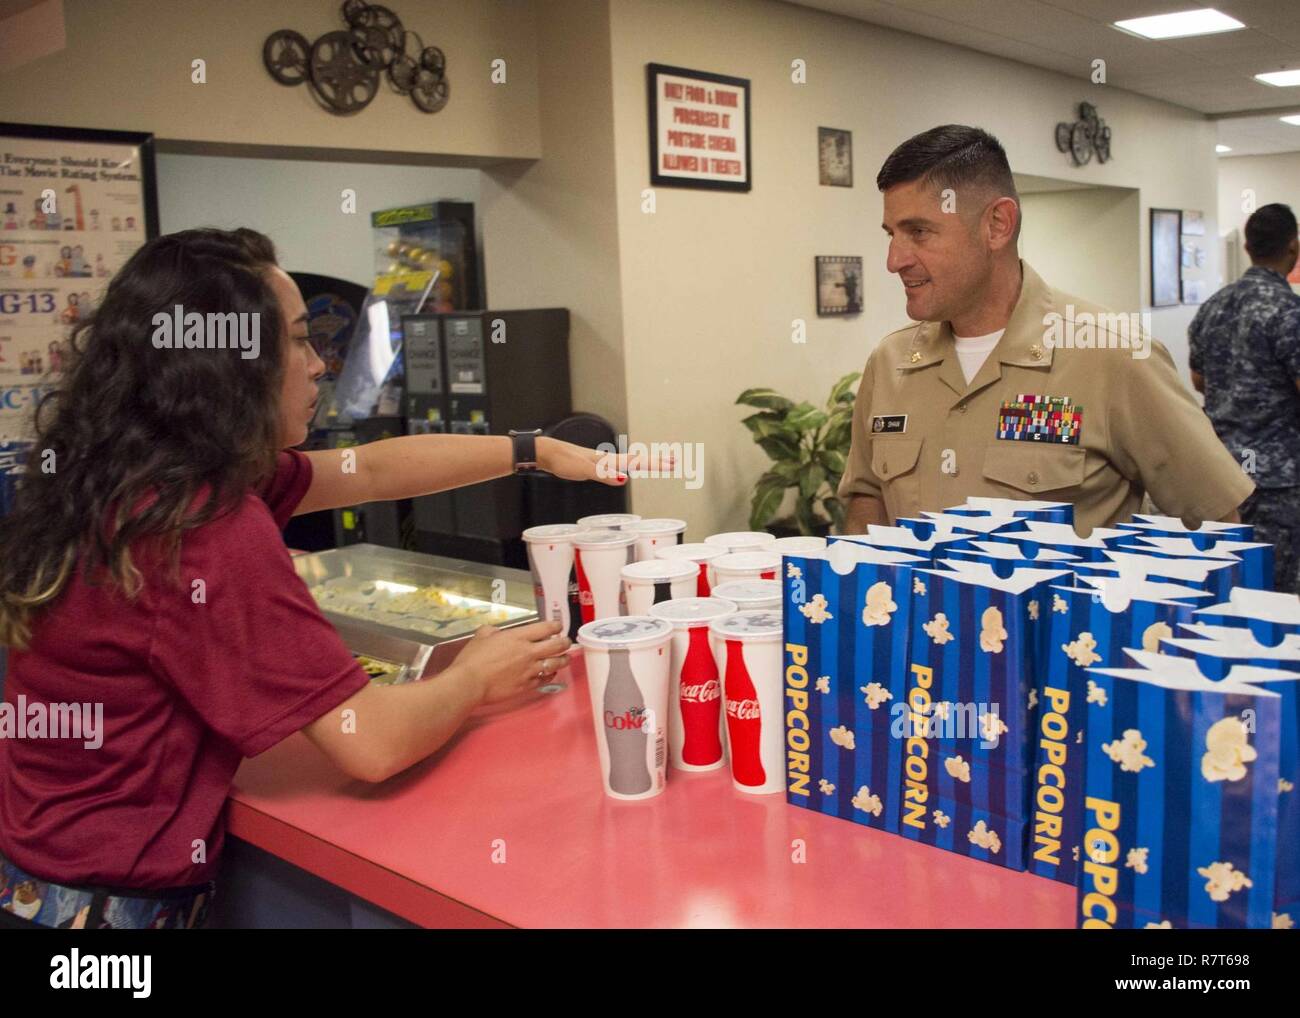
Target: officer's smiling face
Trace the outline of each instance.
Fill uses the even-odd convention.
[[[948,202],[941,191],[919,180],[893,186],[884,192],[883,227],[890,239],[886,268],[899,275],[905,289],[909,317],[917,321],[942,321],[958,319],[978,302],[992,270],[992,251],[981,240],[980,222],[986,205],[985,198],[953,194]]]

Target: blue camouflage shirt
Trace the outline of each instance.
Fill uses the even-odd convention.
[[[1300,377],[1300,299],[1281,274],[1260,266],[1252,266],[1239,280],[1219,290],[1201,306],[1189,329],[1190,367],[1204,378],[1205,409],[1221,441],[1247,469],[1254,460],[1253,478],[1259,488],[1300,486],[1300,392],[1295,381]]]

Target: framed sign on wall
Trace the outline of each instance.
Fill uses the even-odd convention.
[[[1176,209],[1164,209],[1150,208],[1150,242],[1151,307],[1175,306],[1181,302],[1181,211]]]
[[[753,183],[750,150],[750,80],[658,64],[647,64],[650,165],[651,185],[749,192]]]

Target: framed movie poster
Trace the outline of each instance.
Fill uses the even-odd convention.
[[[647,64],[650,176],[652,185],[737,191],[749,191],[753,185],[750,156],[750,80],[658,64]]]
[[[861,313],[862,306],[863,259],[859,256],[815,256],[816,278],[817,312],[820,317]]]
[[[828,186],[853,187],[852,138],[850,131],[823,127],[818,127],[819,185]]]
[[[30,435],[31,414],[42,394],[58,381],[66,354],[69,333],[98,299],[113,274],[158,228],[153,136],[149,134],[0,123],[0,514],[7,510],[8,486],[5,476],[19,465]]]
[[[1160,209],[1152,208],[1150,212],[1150,248],[1151,304],[1154,308],[1181,304],[1180,264],[1181,260],[1181,210]]]

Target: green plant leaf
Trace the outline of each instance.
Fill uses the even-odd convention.
[[[819,454],[819,461],[825,469],[828,481],[833,479],[836,483],[843,474],[847,464],[845,454],[837,449],[822,449]]]
[[[781,411],[788,411],[794,407],[794,403],[771,388],[759,388],[745,389],[736,400],[737,405],[747,405],[767,409]]]
[[[846,453],[851,443],[852,431],[852,421],[851,416],[834,415],[822,434],[820,444],[823,450],[832,450],[842,453]]]
[[[770,473],[763,476],[756,487],[751,503],[750,528],[754,530],[761,530],[771,519],[779,507],[787,485],[778,478],[774,478]]]
[[[801,433],[814,432],[827,422],[828,416],[825,412],[804,402],[791,411],[786,418],[786,426]]]
[[[795,517],[801,533],[807,535],[815,534],[819,521],[809,501],[800,498],[795,501]]]
[[[837,496],[831,496],[822,500],[822,506],[832,523],[833,528],[839,533],[843,533],[845,511],[842,503]]]
[[[801,499],[809,501],[813,500],[821,486],[826,481],[826,469],[819,463],[814,463],[802,472],[799,485]]]
[[[756,439],[757,443],[769,456],[773,461],[782,462],[798,460],[800,455],[800,448],[798,442],[783,434],[774,434]]]
[[[852,372],[839,379],[832,388],[828,402],[828,408],[834,409],[837,404],[852,404],[857,394],[853,388],[854,384],[860,377],[861,372]]]
[[[766,435],[780,429],[784,420],[784,414],[767,411],[761,411],[742,419],[741,423],[746,426],[755,437]]]
[[[773,477],[779,479],[785,487],[798,485],[802,471],[799,463],[792,461],[785,461],[774,464],[770,472],[760,479],[759,484],[767,477]]]

